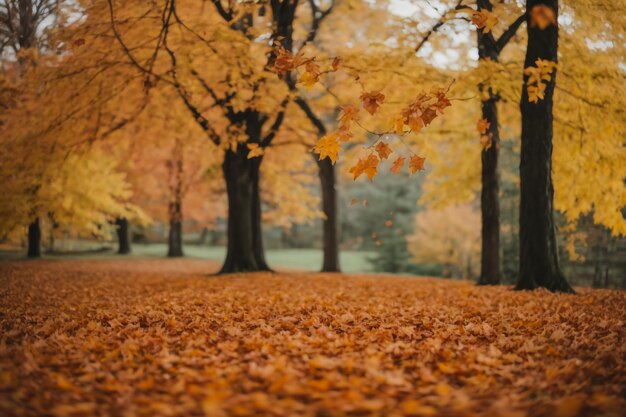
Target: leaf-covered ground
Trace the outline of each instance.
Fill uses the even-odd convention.
[[[257,415],[347,416],[358,415],[405,416],[528,416],[625,415],[626,407],[626,293],[617,291],[579,289],[579,295],[556,295],[545,292],[514,292],[507,288],[478,288],[471,284],[443,280],[356,275],[310,274],[263,274],[211,277],[205,274],[215,266],[203,261],[52,261],[0,263],[0,415],[100,416],[234,416]]]

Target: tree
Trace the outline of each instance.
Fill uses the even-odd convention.
[[[528,42],[524,64],[527,69],[535,66],[539,72],[542,62],[547,61],[547,74],[537,81],[535,87],[539,92],[529,91],[528,85],[533,74],[526,70],[520,105],[522,121],[520,175],[521,189],[520,214],[520,272],[516,288],[520,290],[543,287],[552,291],[573,292],[562,273],[559,264],[553,209],[553,200],[554,190],[552,182],[553,98],[556,82],[556,67],[550,63],[556,64],[558,57],[558,26],[556,18],[558,13],[558,0],[527,0],[528,17],[527,22]],[[533,10],[546,9],[554,18],[552,22],[544,26],[533,19]],[[536,99],[541,91],[544,97]]]
[[[55,21],[55,15],[59,10],[59,2],[54,0],[7,0],[0,4],[0,56],[5,56],[5,49],[10,48],[12,54],[18,58],[18,71],[21,75],[25,71],[23,52],[28,51],[32,48],[38,49],[43,47],[45,43],[45,33],[42,37],[42,26],[44,22]],[[28,226],[28,246],[27,257],[32,258],[41,257],[41,231],[39,218],[35,217]]]
[[[481,240],[482,245],[481,254],[481,270],[478,284],[486,285],[500,284],[501,276],[500,245],[500,218],[498,164],[498,157],[500,142],[497,107],[498,95],[487,86],[480,84],[482,118],[480,122],[479,130],[484,139],[481,143],[484,143],[481,155],[482,168],[481,179],[481,221],[482,225]],[[524,19],[523,14],[496,39],[491,31],[477,29],[477,40],[479,60],[485,60],[498,61],[500,53],[514,35]],[[494,8],[489,0],[479,0],[477,3],[479,11],[490,11]]]

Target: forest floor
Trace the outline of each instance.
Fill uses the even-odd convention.
[[[514,292],[508,287],[477,287],[471,283],[427,278],[299,273],[208,276],[219,265],[202,259],[0,262],[0,416],[20,416],[232,416],[261,415],[286,416],[545,416],[626,415],[626,291],[578,289],[578,295],[556,295],[544,291]]]

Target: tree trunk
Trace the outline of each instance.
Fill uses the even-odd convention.
[[[182,210],[183,188],[183,152],[182,145],[177,138],[173,151],[173,159],[168,165],[170,173],[170,201],[168,209],[169,213],[170,224],[168,240],[168,257],[180,257],[184,256],[183,252],[182,231],[182,223],[183,217]]]
[[[130,230],[129,223],[128,219],[124,218],[118,218],[116,221],[118,241],[118,254],[124,255],[131,253],[130,234]]]
[[[252,234],[254,255],[257,263],[258,270],[265,271],[271,271],[271,269],[266,262],[263,243],[262,224],[261,194],[260,191],[260,168],[262,161],[262,156],[249,159],[251,166],[252,196]]]
[[[41,234],[40,221],[38,217],[28,226],[28,239],[27,258],[41,258]]]
[[[485,133],[489,138],[490,146],[481,153],[482,170],[481,177],[481,218],[482,222],[481,241],[481,268],[478,285],[498,285],[501,281],[500,242],[500,218],[499,195],[498,161],[499,145],[500,140],[497,107],[497,98],[490,89],[486,92],[489,98],[481,100],[482,118],[489,122],[489,127]],[[499,52],[492,34],[486,34],[478,29],[477,34],[477,40],[479,59],[497,61],[499,57]],[[477,1],[479,7],[491,10],[492,6],[489,1]],[[485,86],[479,85],[480,92],[485,92]]]
[[[244,144],[240,144],[235,152],[230,150],[225,153],[224,160],[222,167],[227,189],[228,205],[227,237],[228,241],[226,258],[222,267],[220,273],[250,272],[263,270],[257,259],[263,250],[258,244],[262,238],[260,224],[260,200],[255,202],[255,194],[258,199],[258,181],[255,187],[254,177],[258,178],[259,160],[253,163],[251,159],[247,159],[247,149]]]
[[[168,240],[168,250],[167,257],[180,257],[184,256],[183,250],[182,233],[182,220],[174,218],[170,220],[170,226]]]
[[[553,121],[552,108],[556,74],[556,69],[546,87],[544,98],[535,103],[529,102],[525,75],[520,106],[522,118],[520,177],[521,184],[520,221],[520,271],[516,289],[525,290],[543,287],[551,291],[574,292],[563,276],[559,264],[555,225],[553,215],[552,153]],[[551,25],[542,30],[538,27],[532,27],[527,20],[528,43],[524,68],[534,66],[537,59],[557,61],[558,38],[558,26]],[[550,7],[556,15],[558,8],[558,0],[527,0],[528,16],[533,7],[540,4]]]
[[[335,171],[330,159],[326,158],[317,162],[319,169],[319,176],[321,184],[323,213],[325,217],[323,221],[323,259],[322,272],[340,272],[339,255],[338,222],[338,203],[336,186]]]
[[[501,275],[500,256],[500,218],[499,195],[498,162],[499,131],[496,98],[492,96],[487,100],[482,102],[482,117],[490,123],[487,133],[491,141],[491,145],[488,149],[484,149],[481,156],[482,164],[481,216],[482,220],[482,237],[481,270],[478,285],[495,285],[500,284]]]

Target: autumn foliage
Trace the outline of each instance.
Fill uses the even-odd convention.
[[[6,416],[171,415],[242,416],[246,415],[413,416],[449,415],[462,416],[618,416],[624,412],[626,295],[622,292],[581,289],[578,296],[553,294],[546,291],[518,293],[504,287],[479,288],[464,282],[364,275],[342,276],[318,274],[240,275],[210,279],[203,275],[210,265],[202,261],[156,261],[139,262],[49,262],[4,264],[0,270],[0,328],[0,412]]]

